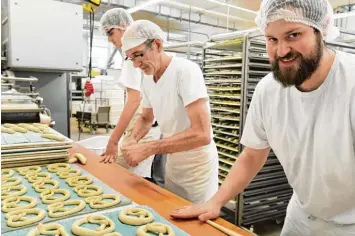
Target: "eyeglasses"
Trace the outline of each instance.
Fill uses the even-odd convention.
[[[134,61],[138,62],[142,61],[146,51],[151,48],[150,47],[151,45],[154,40],[153,38],[152,40],[148,40],[145,42],[146,48],[141,52],[136,54],[131,58],[130,58],[127,56],[126,55],[125,61],[129,60],[134,62]]]
[[[113,30],[114,28],[109,29],[111,30],[106,31],[106,35],[108,36],[112,36],[113,32]]]

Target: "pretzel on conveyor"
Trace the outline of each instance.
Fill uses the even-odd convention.
[[[37,208],[33,208],[31,209],[23,209],[15,211],[10,212],[5,215],[6,223],[9,227],[21,227],[35,223],[36,223],[42,220],[45,216],[46,215],[45,210]],[[26,214],[31,215],[35,214],[37,216],[29,218],[25,216],[28,215]]]
[[[39,173],[41,171],[41,167],[39,166],[28,166],[26,167],[21,167],[16,169],[17,171],[17,173],[18,171],[20,175],[25,176],[25,175],[33,172],[34,173]]]
[[[81,185],[79,186],[78,186],[73,189],[78,195],[78,196],[86,198],[89,197],[97,196],[102,194],[103,192],[103,191],[102,187],[94,185]]]
[[[72,226],[72,231],[75,235],[82,236],[103,236],[101,235],[109,236],[109,235],[113,236],[115,235],[120,236],[121,234],[112,232],[115,230],[115,225],[113,221],[107,217],[102,215],[90,216],[90,215],[76,221]],[[93,230],[82,227],[80,226],[83,224],[89,224],[95,224],[100,225],[99,227]]]
[[[5,212],[9,212],[23,209],[27,209],[35,207],[37,204],[37,200],[34,198],[26,196],[18,196],[14,197],[11,197],[7,198],[2,201],[2,211]],[[21,201],[25,201],[29,203],[24,205],[22,204],[20,204]]]
[[[85,202],[89,204],[91,208],[96,209],[108,208],[116,205],[120,203],[120,196],[116,194],[104,194],[102,195],[89,197],[85,198]],[[105,201],[105,199],[113,199],[113,201]]]
[[[137,226],[149,223],[153,221],[154,219],[154,217],[152,213],[144,209],[140,208],[127,208],[122,210],[121,210],[118,217],[120,221],[126,224]]]
[[[29,232],[26,236],[36,236],[40,235],[57,236],[69,236],[69,234],[67,233],[62,225],[55,223],[41,224],[41,223],[38,225]]]
[[[60,185],[60,184],[57,180],[51,179],[43,179],[41,180],[36,182],[32,184],[32,186],[35,190],[36,192],[40,193],[45,191],[49,189],[58,189]],[[53,185],[50,187],[46,187],[47,184]]]
[[[52,172],[56,173],[62,171],[66,169],[70,169],[70,164],[66,163],[54,163],[56,164],[51,164],[47,165],[47,167],[48,171],[54,173]]]
[[[11,197],[21,196],[27,193],[27,188],[25,186],[19,185],[21,186],[2,186],[1,191],[1,199],[3,199]],[[15,190],[17,192],[11,192]]]
[[[74,187],[82,185],[88,185],[92,183],[93,181],[92,177],[90,176],[77,176],[73,177],[66,179],[66,181],[69,186]]]
[[[48,211],[48,216],[52,218],[58,218],[66,216],[71,215],[84,209],[86,205],[85,201],[83,200],[70,200],[66,201],[58,202],[48,205],[47,207]],[[77,205],[76,207],[72,208],[65,208],[65,206],[70,206],[73,205]]]
[[[69,199],[71,195],[71,193],[66,189],[47,189],[40,194],[40,197],[43,203],[46,204],[50,204],[65,201]],[[60,197],[56,197],[54,195],[56,194],[61,194],[64,196]]]
[[[136,235],[139,236],[148,236],[152,235],[147,233],[149,232],[154,233],[154,235],[163,236],[175,236],[175,234],[172,228],[168,225],[157,222],[153,222],[139,227],[136,232]]]
[[[38,173],[31,172],[27,174],[25,175],[27,176],[25,176],[31,184],[32,183],[39,182],[44,180],[48,180],[52,178],[50,174],[46,172],[42,172]]]
[[[4,178],[9,178],[13,176],[15,172],[13,171],[15,170],[9,169],[5,169],[1,170],[1,177]]]
[[[58,177],[62,179],[65,179],[73,177],[80,176],[81,174],[81,170],[77,169],[63,169],[65,170],[61,170],[57,172]]]
[[[4,187],[7,186],[16,186],[22,183],[22,179],[18,177],[12,177],[8,178],[3,178],[2,177],[1,182],[2,185],[0,185]]]

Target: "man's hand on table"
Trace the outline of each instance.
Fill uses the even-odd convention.
[[[139,166],[137,165],[151,155],[153,154],[155,154],[150,152],[149,143],[137,144],[138,143],[134,144],[128,145],[122,147],[121,149],[125,160],[127,164],[133,167]]]
[[[184,219],[197,218],[202,221],[204,222],[208,220],[218,218],[220,215],[220,211],[221,207],[217,204],[211,201],[208,201],[208,202],[200,204],[190,206],[186,206],[182,208],[174,210],[170,215],[172,217],[178,219]]]
[[[110,140],[107,145],[106,150],[101,156],[103,156],[100,161],[100,162],[107,163],[113,163],[117,156],[118,150],[118,146],[117,142],[113,142]]]

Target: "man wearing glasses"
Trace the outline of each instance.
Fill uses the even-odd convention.
[[[134,66],[143,71],[145,75],[142,82],[143,112],[136,122],[130,137],[131,143],[138,142],[148,132],[155,116],[157,120],[164,138],[160,140],[137,144],[127,145],[122,149],[126,162],[132,166],[136,166],[151,155],[162,153],[168,153],[165,173],[165,188],[170,191],[194,203],[203,202],[212,197],[218,188],[218,155],[216,146],[213,140],[213,134],[210,122],[210,114],[209,99],[202,72],[198,65],[186,59],[168,56],[163,49],[165,34],[156,24],[146,20],[139,20],[131,24],[124,33],[122,40],[122,49],[126,52],[126,61],[132,61]]]
[[[141,88],[142,73],[138,69],[134,68],[132,61],[124,61],[122,67],[121,76],[119,79],[119,83],[126,91],[127,97],[125,105],[119,120],[109,140],[105,153],[102,154],[101,162],[106,163],[111,163],[113,162],[131,170],[136,173],[142,175],[145,177],[149,176],[150,167],[154,156],[149,157],[144,164],[136,167],[131,167],[126,163],[120,150],[118,147],[118,142],[123,135],[125,131],[129,134],[133,127],[135,121],[142,111],[141,100],[141,96],[140,92]],[[102,17],[100,21],[102,29],[105,31],[109,41],[117,48],[121,48],[122,44],[121,39],[126,29],[133,21],[132,17],[126,10],[119,8],[115,8],[106,12]],[[153,134],[149,133],[139,142],[146,142],[154,139]],[[125,136],[123,139],[122,145],[126,145],[128,141]]]

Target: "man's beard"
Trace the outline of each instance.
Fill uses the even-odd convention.
[[[299,67],[289,67],[285,69],[281,70],[279,64],[280,59],[276,56],[274,62],[272,62],[272,69],[275,80],[285,87],[295,86],[298,87],[305,81],[310,78],[310,77],[318,67],[323,54],[322,41],[321,36],[317,34],[317,42],[315,50],[313,50],[308,58],[304,58],[301,53],[295,52],[291,52],[286,55],[281,59],[288,59],[296,57],[298,58],[295,60],[300,60]]]

